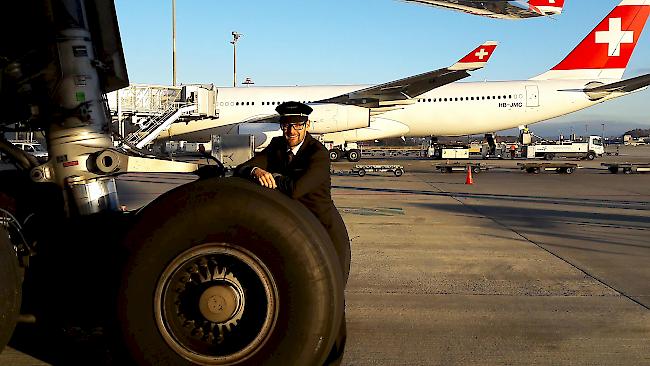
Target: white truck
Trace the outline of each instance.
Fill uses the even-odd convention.
[[[562,141],[555,143],[539,143],[526,146],[526,155],[528,159],[542,158],[546,160],[551,160],[557,157],[570,157],[591,160],[604,154],[604,148],[602,138],[599,136],[590,136],[586,142]]]

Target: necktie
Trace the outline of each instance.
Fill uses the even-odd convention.
[[[287,158],[288,164],[290,164],[295,156],[292,150],[289,150],[287,156],[288,154],[288,160]]]

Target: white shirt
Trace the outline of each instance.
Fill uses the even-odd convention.
[[[290,148],[291,151],[293,152],[294,156],[298,154],[297,153],[304,142],[304,138],[303,141],[299,143],[299,144],[295,146]]]

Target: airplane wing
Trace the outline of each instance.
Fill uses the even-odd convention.
[[[331,103],[353,105],[369,108],[385,107],[408,103],[418,96],[429,91],[470,76],[469,71],[477,70],[485,66],[497,46],[497,42],[489,41],[479,46],[452,66],[397,80],[363,89],[327,99],[314,102],[315,103]]]
[[[564,0],[520,0],[516,1],[496,0],[402,0],[404,1],[460,11],[470,14],[503,19],[519,19],[535,17],[556,15],[561,14],[564,4]]]

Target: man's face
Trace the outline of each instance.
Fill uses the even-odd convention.
[[[281,125],[284,136],[288,143],[289,147],[294,147],[298,145],[303,141],[310,126],[310,122],[308,121],[304,123],[284,124]]]

